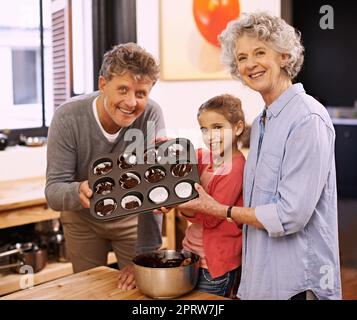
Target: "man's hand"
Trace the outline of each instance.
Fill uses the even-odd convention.
[[[134,268],[133,264],[127,264],[123,269],[119,270],[118,283],[118,288],[122,290],[130,290],[135,288],[136,287],[135,282],[134,272]]]
[[[92,197],[93,193],[93,192],[89,187],[88,180],[81,182],[78,190],[79,194],[80,201],[83,207],[86,208],[90,208],[90,198]]]

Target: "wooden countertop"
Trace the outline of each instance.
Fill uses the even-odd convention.
[[[17,180],[3,181],[0,182],[0,211],[4,211],[9,210],[27,207],[38,205],[46,204],[46,201],[44,193],[45,183],[45,177],[41,176],[39,177],[29,178]]]
[[[118,270],[107,267],[99,267],[79,273],[78,273],[31,288],[2,297],[0,300],[152,300],[143,294],[137,289],[126,291],[122,291],[117,288],[117,276]],[[184,300],[227,300],[229,299],[197,291],[193,291],[177,299]]]
[[[48,220],[55,219],[59,219],[60,213],[48,208],[44,193],[45,185],[45,176],[40,176],[38,177],[7,181],[0,181],[0,229]]]

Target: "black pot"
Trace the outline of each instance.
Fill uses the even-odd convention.
[[[8,143],[8,139],[7,135],[0,133],[0,151],[4,150],[7,147]]]
[[[44,234],[51,234],[57,233],[60,231],[61,227],[59,219],[51,219],[53,220],[48,220],[39,222],[35,224],[35,230],[37,233]]]
[[[47,262],[47,251],[44,249],[42,249],[32,242],[26,243],[18,243],[10,247],[8,251],[0,253],[0,258],[9,257],[9,264],[0,265],[0,269],[10,268],[14,271],[18,273],[24,273],[22,266],[27,266],[32,268],[33,274],[41,270],[46,266]]]
[[[58,233],[53,237],[51,238],[50,243],[54,249],[53,251],[58,262],[69,262],[66,251],[66,246],[65,242],[64,235],[60,233]]]

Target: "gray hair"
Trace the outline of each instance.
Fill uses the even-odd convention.
[[[129,70],[137,79],[147,76],[153,81],[154,85],[159,78],[160,70],[159,64],[153,56],[138,45],[134,43],[126,43],[114,46],[112,49],[105,53],[100,71],[100,75],[103,76],[106,80],[110,80],[115,75],[122,75]]]
[[[238,38],[245,34],[251,36],[256,37],[260,40],[266,42],[271,48],[280,53],[290,54],[287,64],[283,69],[290,79],[294,79],[301,69],[304,59],[304,48],[301,42],[301,33],[285,22],[282,18],[274,16],[264,12],[257,12],[255,13],[244,13],[237,19],[229,22],[225,30],[219,35],[219,39],[222,49],[222,53],[221,57],[222,63],[228,67],[233,78],[241,79],[238,69],[236,57],[237,50],[236,46]]]

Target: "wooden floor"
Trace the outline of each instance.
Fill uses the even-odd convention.
[[[344,300],[357,300],[357,268],[353,268],[341,267],[342,292],[343,301]]]
[[[339,237],[340,257],[341,269],[342,291],[343,299],[353,300],[357,300],[357,248],[356,250],[357,242],[357,199],[339,199],[338,204]]]

